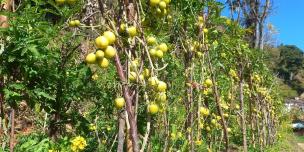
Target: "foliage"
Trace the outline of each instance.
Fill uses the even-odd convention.
[[[301,50],[295,46],[291,45],[282,45],[275,48],[271,48],[266,50],[269,51],[268,56],[268,63],[273,71],[278,74],[278,77],[281,78],[284,83],[279,84],[281,85],[279,86],[288,92],[283,92],[281,93],[285,94],[284,97],[294,98],[293,97],[297,96],[303,92],[304,81],[303,80],[303,63],[304,61],[303,54],[302,50]]]
[[[285,71],[285,73],[292,73],[290,72],[297,73],[295,72],[302,68],[303,68],[304,59],[303,54],[303,53],[300,49],[295,46],[291,46],[287,45],[285,46],[281,46],[279,47],[280,51],[280,54],[281,60],[279,64],[279,71],[282,71],[282,75],[283,75]]]
[[[25,151],[37,150],[84,151],[108,151],[119,147],[121,141],[126,149],[138,150],[137,144],[151,151],[159,151],[164,149],[168,151],[191,151],[228,150],[234,145],[238,148],[243,144],[242,135],[252,144],[248,148],[252,150],[259,150],[267,147],[269,143],[276,141],[276,136],[266,136],[266,130],[273,135],[281,121],[282,101],[278,91],[276,80],[265,64],[265,54],[250,48],[245,38],[247,30],[234,21],[220,15],[224,5],[214,0],[195,1],[189,0],[167,2],[165,6],[153,7],[151,2],[137,1],[135,9],[123,13],[118,9],[129,4],[115,2],[96,8],[82,1],[64,4],[52,1],[27,0],[21,3],[16,12],[8,14],[11,19],[9,28],[1,29],[5,48],[0,57],[1,64],[0,73],[5,85],[1,90],[5,98],[5,107],[17,110],[24,100],[29,106],[28,108],[46,116],[44,120],[39,120],[41,124],[47,124],[47,132],[34,132],[29,136],[18,137],[15,149]],[[123,106],[115,106],[115,99],[124,97]],[[150,45],[147,37],[156,37],[156,42]],[[105,33],[112,34],[112,43]],[[97,51],[105,53],[97,57]],[[127,13],[134,12],[138,14],[133,16]],[[108,47],[112,48],[109,55]],[[82,23],[75,24],[77,20]]]
[[[278,131],[278,139],[276,144],[275,145],[271,147],[268,147],[264,150],[267,152],[271,152],[286,151],[290,152],[299,150],[300,147],[297,146],[297,137],[294,135],[290,126],[290,122],[287,120],[285,120],[282,124]]]

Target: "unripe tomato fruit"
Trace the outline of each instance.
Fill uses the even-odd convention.
[[[67,0],[67,3],[71,5],[75,4],[76,2],[76,0]]]
[[[78,20],[74,20],[75,24],[75,26],[80,26],[80,21]]]
[[[74,20],[73,20],[69,22],[69,26],[71,27],[75,27],[76,25]]]

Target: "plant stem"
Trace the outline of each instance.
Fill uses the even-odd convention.
[[[210,72],[212,80],[213,86],[213,92],[216,102],[216,106],[218,111],[221,118],[221,122],[223,129],[225,141],[225,151],[229,151],[229,141],[227,129],[227,125],[225,119],[223,115],[223,113],[222,109],[220,105],[220,97],[218,91],[217,85],[216,83],[214,71],[212,66],[209,54],[209,52],[207,52],[208,65]]]
[[[243,151],[246,152],[247,152],[247,147],[246,130],[246,123],[245,116],[244,101],[243,84],[244,82],[243,77],[243,67],[244,66],[240,65],[239,75],[240,79],[239,84],[240,102],[241,118],[241,123],[243,142]]]

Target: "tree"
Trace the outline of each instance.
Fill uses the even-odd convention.
[[[227,4],[228,2],[232,14],[236,12],[238,15],[237,20],[238,22],[242,14],[242,18],[241,22],[244,26],[244,27],[249,29],[248,40],[248,41],[251,45],[251,47],[256,48],[262,50],[264,46],[264,27],[265,21],[269,14],[270,14],[271,8],[273,4],[274,3],[269,0],[227,0]]]
[[[303,70],[304,60],[304,54],[301,49],[293,45],[283,45],[279,47],[280,53],[280,60],[278,70],[280,75],[284,77],[283,78],[291,80],[293,80],[294,75],[296,75],[302,68]]]

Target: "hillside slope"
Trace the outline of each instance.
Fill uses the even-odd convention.
[[[267,48],[267,59],[269,68],[271,69],[278,78],[278,81],[280,85],[281,94],[286,98],[293,98],[301,95],[304,91],[304,55],[303,51],[298,48],[297,46],[291,45],[281,45],[275,48],[271,47]]]

